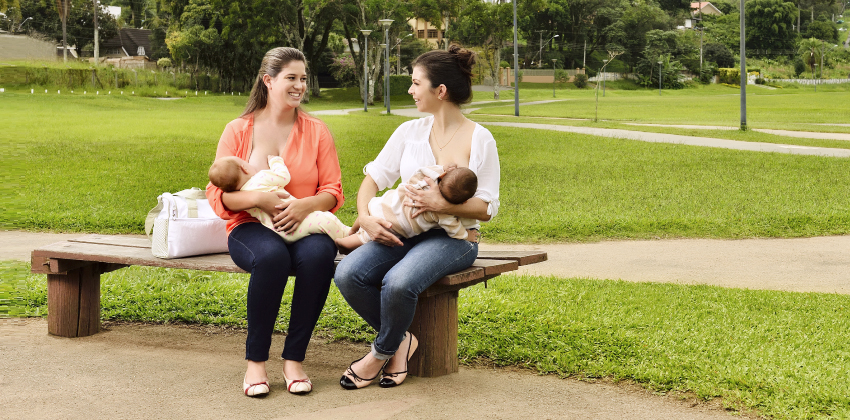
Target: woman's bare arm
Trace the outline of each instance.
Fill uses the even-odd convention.
[[[360,187],[357,200],[358,218],[360,225],[369,235],[376,242],[389,246],[404,245],[401,241],[391,230],[391,223],[383,219],[369,215],[368,205],[371,199],[377,196],[378,188],[376,182],[372,179],[370,175],[366,175]]]

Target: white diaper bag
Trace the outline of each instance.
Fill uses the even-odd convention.
[[[205,195],[204,191],[197,188],[192,188],[172,194],[164,193],[158,197],[158,204],[148,214],[145,223],[145,230],[152,243],[152,254],[156,257],[168,259],[207,254],[228,252],[227,244],[226,221],[217,216],[212,209]]]

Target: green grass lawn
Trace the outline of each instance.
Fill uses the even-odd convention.
[[[502,167],[501,213],[483,228],[489,241],[507,242],[596,240],[610,238],[693,237],[791,237],[850,233],[850,196],[850,161],[843,159],[772,154],[661,144],[654,144],[565,133],[494,127],[490,128],[498,142]],[[194,98],[171,101],[143,98],[75,96],[55,97],[9,94],[3,97],[5,113],[14,124],[0,131],[0,146],[5,150],[0,160],[10,180],[0,188],[7,204],[0,211],[0,223],[4,228],[111,233],[142,233],[144,216],[160,193],[205,185],[207,171],[223,126],[241,112],[244,99],[226,97]],[[346,224],[355,218],[355,193],[362,178],[361,167],[375,157],[388,137],[405,118],[371,113],[323,117],[333,131],[339,152],[347,201],[338,214]]]
[[[610,378],[616,381],[632,380],[658,392],[691,392],[705,401],[721,397],[725,406],[782,419],[845,418],[850,414],[850,346],[846,338],[850,332],[850,296],[826,294],[744,290],[705,286],[690,286],[601,280],[505,275],[490,282],[489,288],[475,287],[462,290],[459,302],[459,355],[462,363],[525,367],[540,372],[581,379]],[[133,267],[102,275],[102,317],[106,320],[126,320],[162,323],[200,323],[244,327],[247,275]],[[17,291],[14,316],[46,314],[45,275],[30,275],[26,263],[9,262],[0,264],[0,296]],[[371,340],[373,332],[348,306],[334,287],[318,325],[318,334],[327,338],[360,341]],[[286,331],[289,311],[281,311],[275,330]],[[284,308],[292,302],[292,283],[284,296]]]
[[[740,97],[738,88],[719,85],[710,85],[678,90],[663,90],[659,97],[657,90],[626,90],[606,89],[606,97],[599,91],[599,107],[598,116],[599,120],[626,122],[713,125],[738,127],[740,123]],[[757,86],[747,86],[747,124],[753,128],[769,128],[807,131],[813,128],[803,124],[820,123],[847,123],[848,106],[846,101],[850,84],[819,86],[816,94],[811,87],[796,86],[772,90]],[[596,115],[596,104],[594,93],[590,89],[557,91],[556,98],[564,101],[544,104],[520,106],[520,116],[593,119]],[[491,114],[513,116],[515,107],[511,104],[486,105],[472,114]],[[521,100],[552,100],[552,91],[541,87],[524,95],[520,88]],[[818,131],[850,132],[847,128],[818,126]]]

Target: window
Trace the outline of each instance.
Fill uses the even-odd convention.
[[[424,39],[425,37],[425,30],[418,30],[417,38]]]
[[[437,38],[437,33],[439,32],[435,29],[428,29],[428,39]]]
[[[137,56],[144,56],[145,54],[145,49],[143,46],[139,46],[137,49]]]

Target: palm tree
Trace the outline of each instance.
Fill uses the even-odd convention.
[[[798,46],[798,52],[801,56],[803,62],[809,66],[812,73],[812,77],[814,80],[814,72],[815,66],[820,64],[821,55],[822,41],[815,38],[810,38],[799,41]]]

